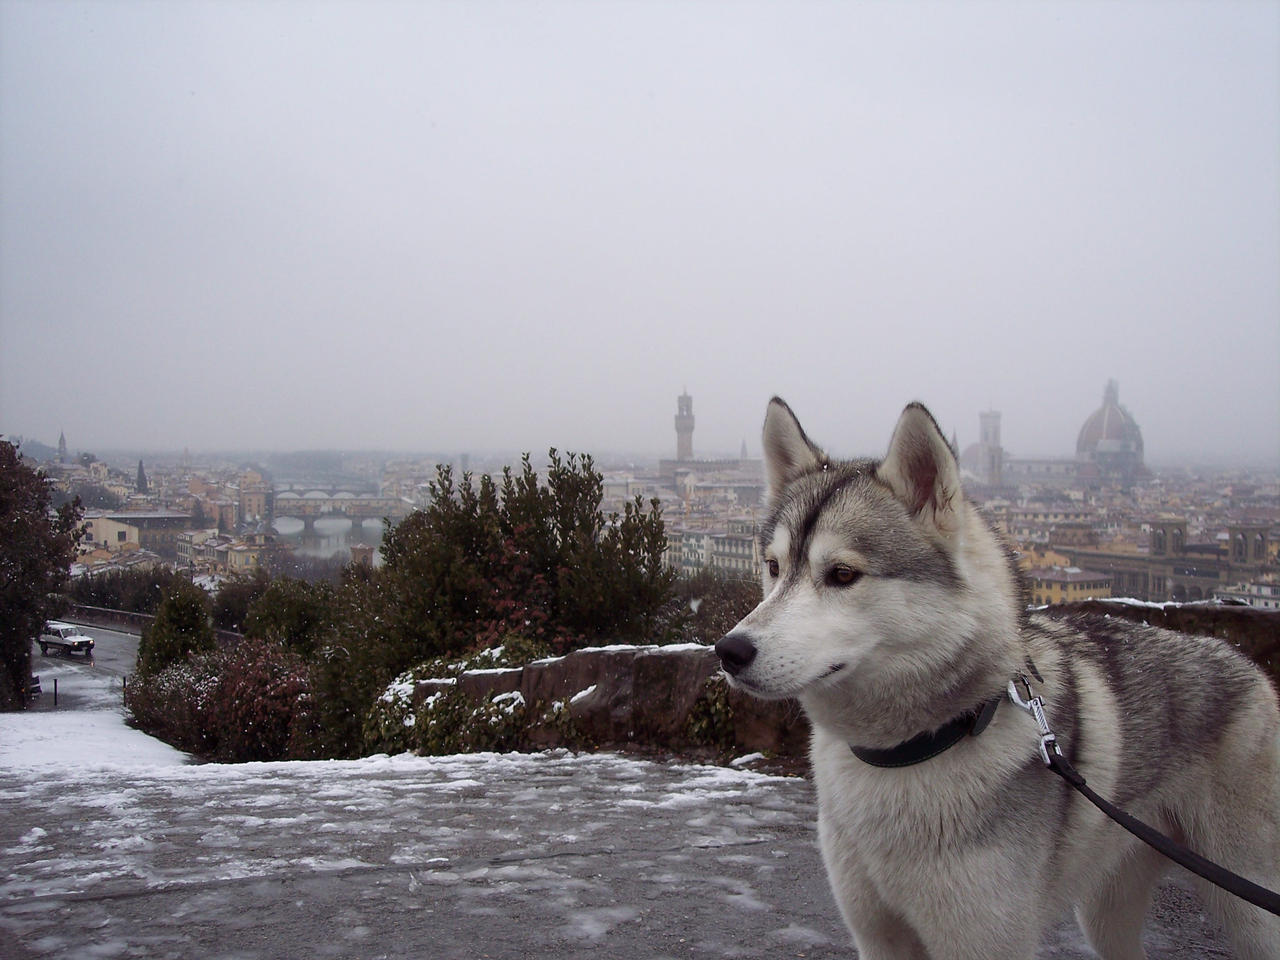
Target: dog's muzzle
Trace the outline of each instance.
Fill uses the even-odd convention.
[[[715,651],[721,661],[723,669],[731,676],[736,676],[750,666],[757,654],[757,648],[748,635],[741,633],[730,633],[718,641],[715,645]]]

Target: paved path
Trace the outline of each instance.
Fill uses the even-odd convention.
[[[255,960],[259,958],[622,958],[853,957],[825,882],[815,845],[813,791],[807,781],[725,769],[565,753],[444,758],[384,757],[352,762],[198,766],[120,724],[119,713],[100,704],[94,712],[0,715],[0,958],[132,957]],[[1176,886],[1165,889],[1146,940],[1152,960],[1227,955],[1191,900]],[[1053,931],[1040,953],[1041,958],[1089,958],[1071,923]],[[39,739],[55,720],[69,737]],[[103,698],[110,696],[112,678],[103,678]]]

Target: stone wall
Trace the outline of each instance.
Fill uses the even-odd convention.
[[[729,689],[719,674],[719,660],[709,646],[689,644],[668,646],[613,646],[578,650],[564,657],[538,661],[521,668],[474,670],[459,675],[456,687],[477,702],[502,693],[519,692],[527,705],[540,704],[544,710],[560,702],[572,720],[572,737],[602,747],[640,747],[696,754],[728,749],[738,754],[759,752],[771,755],[804,756],[808,737],[807,724],[794,701],[764,702]],[[544,747],[560,746],[568,741],[564,727],[546,723],[528,731],[532,744]],[[419,699],[455,685],[453,681],[427,680],[417,685]]]
[[[71,602],[65,618],[81,625],[96,626],[140,634],[155,621],[154,615],[96,607]],[[235,645],[243,636],[233,631],[215,628],[215,636],[223,646]]]

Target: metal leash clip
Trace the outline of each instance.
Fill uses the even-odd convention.
[[[1019,674],[1015,679],[1010,681],[1008,687],[1009,697],[1013,704],[1031,714],[1040,730],[1039,745],[1042,758],[1047,767],[1052,767],[1050,748],[1054,755],[1062,756],[1056,741],[1056,737],[1048,725],[1043,699],[1033,693],[1030,679],[1024,674]],[[1025,699],[1019,695],[1017,684],[1020,680],[1027,694]]]

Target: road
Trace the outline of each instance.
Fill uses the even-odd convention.
[[[92,657],[51,652],[46,656],[41,654],[37,645],[32,643],[32,673],[40,677],[43,694],[32,706],[37,710],[55,709],[55,680],[57,680],[57,708],[74,709],[86,706],[98,694],[88,695],[87,688],[98,689],[95,679],[105,676],[121,679],[135,672],[139,635],[100,627],[69,619],[65,622],[77,623],[85,633],[94,638],[95,646]],[[114,688],[118,690],[121,683],[114,683]]]

